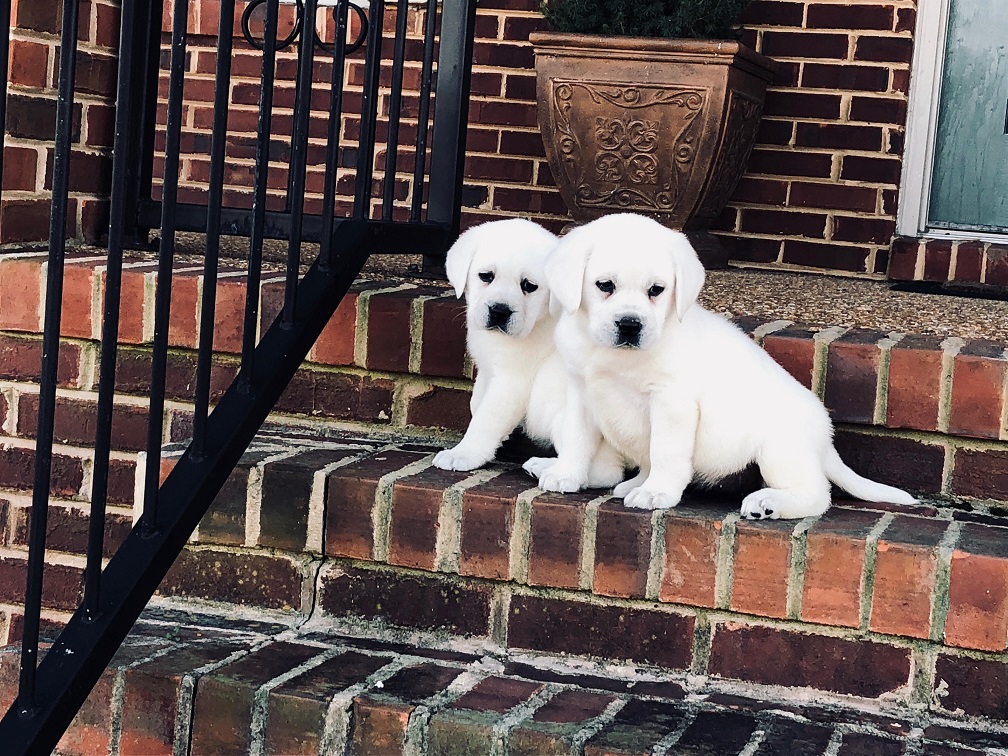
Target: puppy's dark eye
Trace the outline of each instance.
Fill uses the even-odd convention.
[[[649,289],[647,293],[649,297],[653,299],[657,297],[665,290],[664,286],[657,284],[653,284]]]
[[[485,283],[489,284],[494,280],[495,274],[491,271],[485,271],[478,274],[479,279]]]
[[[522,279],[520,286],[524,294],[530,294],[536,291],[539,287],[538,285],[527,279]]]
[[[601,280],[596,282],[596,287],[602,292],[606,294],[610,294],[614,293],[615,289],[615,284],[610,280]]]

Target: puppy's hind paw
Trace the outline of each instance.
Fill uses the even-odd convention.
[[[433,462],[434,466],[443,470],[466,471],[475,469],[487,463],[493,457],[482,454],[475,454],[457,446],[451,449],[442,450],[435,455]]]
[[[742,503],[741,514],[747,519],[778,519],[780,515],[780,505],[775,499],[775,492],[771,489],[761,489],[746,496]]]
[[[676,506],[679,502],[680,498],[663,492],[650,490],[643,486],[634,489],[627,494],[624,499],[624,505],[628,507],[646,510],[668,509]]]
[[[537,479],[541,478],[546,471],[557,461],[556,458],[552,458],[532,457],[525,462],[522,467],[530,476]]]

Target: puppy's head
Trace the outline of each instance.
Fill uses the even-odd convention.
[[[562,238],[546,263],[546,280],[557,300],[567,312],[583,311],[587,317],[589,336],[599,344],[612,347],[646,349],[653,345],[671,317],[679,322],[696,300],[703,285],[705,273],[696,253],[685,236],[643,216],[631,214],[615,214],[598,219],[574,230]]]
[[[463,233],[447,253],[446,273],[458,297],[467,296],[467,326],[470,331],[479,330],[499,331],[512,337],[523,338],[529,334],[548,308],[549,292],[545,282],[544,268],[546,257],[558,241],[553,234],[533,222],[521,218],[486,223],[472,228]]]

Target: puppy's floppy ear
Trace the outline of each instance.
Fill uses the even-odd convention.
[[[590,248],[587,227],[580,227],[571,231],[561,238],[546,260],[545,269],[546,281],[551,293],[551,311],[553,311],[553,298],[567,311],[574,313],[581,305],[584,275]]]
[[[677,318],[681,321],[688,310],[696,301],[704,284],[705,278],[705,271],[695,251],[685,235],[675,231],[672,246],[670,250],[675,277],[675,307]]]
[[[447,252],[445,265],[447,278],[455,291],[457,298],[461,298],[464,293],[470,267],[474,257],[480,245],[481,235],[478,226],[468,230],[461,235]]]

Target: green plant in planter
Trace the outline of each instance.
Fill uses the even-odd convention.
[[[751,0],[543,0],[540,9],[546,19],[555,30],[559,32],[615,36],[710,39],[735,39],[738,35],[736,26],[740,15]]]

